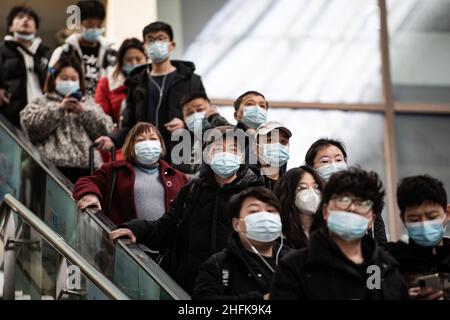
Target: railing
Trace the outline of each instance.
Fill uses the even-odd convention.
[[[0,238],[4,244],[2,265],[4,281],[3,294],[3,299],[15,299],[17,294],[16,281],[18,272],[12,271],[18,267],[23,275],[22,279],[28,279],[29,283],[26,287],[33,288],[31,298],[38,293],[40,298],[44,297],[58,299],[66,295],[71,296],[84,297],[88,295],[88,290],[81,290],[81,274],[89,282],[107,298],[117,300],[126,300],[130,299],[99,271],[92,266],[72,248],[52,229],[11,195],[6,194],[0,208]],[[52,277],[48,269],[59,270]],[[72,286],[68,285],[71,276],[75,280]],[[55,287],[54,291],[47,288]],[[21,295],[23,299],[23,289]],[[47,295],[43,294],[46,290]]]

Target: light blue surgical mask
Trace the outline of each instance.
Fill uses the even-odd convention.
[[[267,111],[261,107],[256,105],[254,106],[248,106],[244,107],[242,120],[240,121],[249,127],[255,129],[265,122],[267,122]]]
[[[122,69],[123,73],[128,76],[133,70],[144,65],[145,64],[134,64],[136,65],[130,64],[123,64]]]
[[[407,230],[408,236],[414,240],[414,242],[421,246],[430,247],[437,245],[443,237],[445,230],[444,223],[443,225],[444,219],[442,218],[438,219],[430,220],[422,222],[416,222],[406,223]]]
[[[205,116],[205,112],[195,112],[190,116],[185,119],[185,122],[187,127],[189,131],[194,132],[195,129],[201,131],[204,123],[206,119]]]
[[[83,30],[82,37],[86,40],[90,42],[97,42],[100,37],[101,36],[102,36],[104,32],[104,28],[86,28],[84,29]]]
[[[333,163],[321,166],[316,170],[321,178],[326,182],[328,182],[331,177],[334,173],[347,170],[348,168],[347,164],[345,162],[339,163],[333,162]]]
[[[155,164],[160,158],[162,150],[160,140],[147,140],[145,141],[139,142],[135,144],[135,150],[136,160],[138,164],[149,165]]]
[[[272,213],[263,211],[247,215],[244,219],[246,227],[246,232],[245,234],[247,238],[253,240],[266,243],[271,242],[275,240],[281,236],[282,226],[281,220],[279,214]]]
[[[274,143],[272,144],[263,144],[262,147],[263,151],[261,157],[264,162],[272,167],[281,167],[286,164],[290,157],[289,152],[289,148],[279,143]]]
[[[239,170],[241,159],[238,155],[228,152],[220,152],[214,154],[211,159],[211,163],[210,165],[213,171],[218,175],[224,178],[230,177],[236,173]]]
[[[360,239],[364,236],[368,228],[370,220],[360,215],[346,211],[330,210],[329,215],[327,222],[328,229],[333,233],[337,235],[344,240],[349,241]]]
[[[16,39],[20,40],[29,41],[33,41],[35,39],[35,35],[34,33],[28,34],[20,33],[18,32],[14,32],[13,34]]]
[[[169,58],[170,54],[169,49],[169,43],[166,41],[156,41],[146,46],[146,49],[148,58],[151,59],[152,63],[160,64],[164,61]]]
[[[61,94],[62,96],[66,96],[71,93],[78,91],[80,87],[79,81],[61,80],[56,80],[55,88],[57,92]]]

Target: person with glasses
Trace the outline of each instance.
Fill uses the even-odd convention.
[[[167,149],[167,160],[172,163],[170,155],[172,149],[177,142],[172,140],[172,135],[177,135],[180,129],[186,129],[181,106],[181,99],[189,93],[195,92],[206,93],[200,77],[194,73],[195,67],[192,62],[171,60],[170,57],[176,47],[172,27],[164,22],[157,21],[146,26],[143,30],[144,47],[151,64],[134,69],[129,78],[125,83],[128,88],[128,94],[123,115],[122,128],[106,136],[100,137],[97,141],[99,150],[108,151],[114,144],[116,148],[122,147],[126,134],[137,122],[149,122],[155,125],[161,133]]]
[[[450,239],[444,236],[450,217],[450,206],[447,201],[447,194],[442,182],[428,175],[405,177],[400,183],[397,189],[397,201],[400,212],[400,216],[405,226],[409,238],[408,242],[401,241],[388,243],[387,250],[400,262],[400,270],[408,281],[410,288],[409,292],[412,299],[419,300],[425,300],[450,299]],[[417,278],[421,276],[437,274],[436,281],[442,280],[443,286],[439,289],[427,285],[421,286]]]
[[[347,162],[347,153],[343,143],[335,139],[321,138],[312,144],[308,150],[305,157],[305,164],[314,168],[326,184],[332,175],[337,172],[347,170],[348,167]],[[385,226],[382,216],[382,211],[383,207],[379,208],[375,207],[373,212],[377,215],[374,223],[374,227],[371,231],[373,237],[377,240],[380,245],[385,245],[387,241]]]
[[[349,299],[386,300],[409,299],[408,291],[395,259],[377,245],[376,241],[367,235],[367,231],[374,221],[374,208],[382,206],[385,193],[381,181],[376,173],[353,168],[333,175],[323,191],[321,208],[325,226],[311,234],[309,248],[295,251],[287,256],[280,262],[272,283],[271,298],[274,299],[345,300]]]

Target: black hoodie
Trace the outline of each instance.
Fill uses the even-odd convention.
[[[215,254],[204,263],[200,269],[195,285],[192,297],[194,299],[217,300],[262,300],[264,295],[269,293],[270,285],[273,273],[264,263],[259,256],[254,253],[247,251],[243,246],[237,233],[233,233],[230,239],[228,246],[220,252]],[[273,258],[266,259],[271,267],[275,269],[276,257],[279,249],[279,260],[290,250],[285,246],[280,249],[280,244],[275,241],[273,251]]]
[[[200,76],[194,73],[195,67],[192,62],[171,60],[172,65],[176,68],[174,79],[163,95],[167,95],[165,100],[166,104],[160,107],[158,115],[158,124],[154,123],[158,128],[162,135],[169,155],[172,148],[171,135],[163,125],[174,118],[183,119],[180,103],[184,95],[193,92],[205,92]],[[151,71],[151,65],[147,65],[135,69],[125,83],[128,88],[128,94],[126,102],[127,105],[123,113],[123,117],[122,128],[118,131],[111,133],[110,136],[113,140],[117,148],[122,147],[126,135],[131,128],[140,121],[148,122],[150,118],[149,111],[149,94],[148,89],[149,75]]]
[[[271,298],[277,300],[303,299],[312,300],[346,300],[350,299],[387,300],[409,299],[408,291],[403,278],[398,269],[398,263],[369,236],[364,236],[362,240],[362,248],[364,259],[363,265],[357,265],[348,259],[329,235],[327,229],[319,229],[311,234],[309,248],[295,251],[289,254],[280,262],[272,283]],[[368,266],[379,266],[381,289],[369,289],[367,283],[368,278],[375,273],[367,271]],[[373,284],[370,278],[368,283]]]
[[[226,247],[229,238],[232,232],[231,220],[226,209],[231,197],[247,188],[255,186],[261,186],[261,182],[251,170],[245,169],[239,172],[237,178],[232,182],[221,187],[215,180],[210,166],[203,176],[190,182],[182,188],[170,211],[159,219],[155,221],[149,221],[137,219],[126,223],[122,226],[132,230],[138,241],[153,249],[160,250],[169,249],[169,255],[163,259],[162,266],[189,294],[192,290],[199,268],[210,256]]]

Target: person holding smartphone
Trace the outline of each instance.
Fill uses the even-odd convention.
[[[429,300],[442,299],[444,295],[441,287],[432,284],[438,282],[434,274],[442,275],[450,273],[450,238],[443,237],[450,217],[450,206],[447,202],[447,196],[442,182],[428,175],[420,175],[404,178],[399,185],[397,191],[397,200],[400,211],[401,218],[406,228],[409,238],[408,244],[402,241],[388,243],[387,250],[400,262],[400,271],[408,278],[413,275],[409,291],[410,296],[414,299],[422,299]]]
[[[50,68],[44,89],[45,95],[29,103],[20,113],[22,127],[27,134],[32,143],[36,145],[40,152],[62,172],[74,184],[80,177],[89,175],[89,147],[96,138],[109,132],[113,126],[111,118],[103,113],[102,108],[95,104],[92,98],[85,98],[86,88],[83,79],[83,70],[78,58],[72,57],[64,57],[57,62],[54,68]],[[99,154],[95,154],[96,164],[100,164]]]

